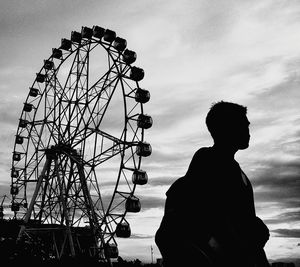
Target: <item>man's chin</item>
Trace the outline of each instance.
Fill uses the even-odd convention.
[[[240,143],[239,150],[243,150],[248,148],[249,147],[249,143],[243,143],[245,144],[241,144]]]

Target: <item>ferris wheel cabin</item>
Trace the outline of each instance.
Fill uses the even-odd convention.
[[[92,29],[88,27],[82,27],[81,32],[82,38],[84,38],[91,39],[93,35],[93,29]]]
[[[18,187],[14,186],[11,186],[10,194],[12,195],[16,195],[20,192],[19,191]]]
[[[127,41],[125,39],[118,37],[117,36],[113,43],[113,47],[115,47],[117,51],[118,50],[120,52],[124,51],[124,49],[125,49],[127,45]]]
[[[140,170],[136,170],[133,172],[132,179],[133,184],[142,185],[146,184],[148,181],[148,176],[146,172],[147,171]]]
[[[24,139],[25,138],[19,135],[17,135],[16,138],[15,142],[18,144],[23,144]]]
[[[62,39],[61,40],[61,44],[60,48],[64,50],[68,50],[67,51],[71,49],[72,45],[72,44],[71,40],[69,40],[65,38],[64,38]],[[62,53],[61,54],[62,56]]]
[[[16,178],[20,177],[19,176],[19,171],[14,168],[12,168],[11,173],[11,177]]]
[[[41,83],[45,82],[46,76],[45,74],[37,73],[36,74],[36,81],[40,83]]]
[[[133,66],[131,69],[130,73],[130,77],[129,75],[130,79],[131,79],[135,81],[139,81],[143,79],[144,77],[144,70],[140,68]]]
[[[139,142],[139,143],[136,148],[136,154],[139,156],[145,157],[150,156],[152,152],[152,148],[150,144],[145,142]]]
[[[24,103],[23,111],[27,112],[31,112],[33,108],[33,105],[29,103]]]
[[[29,122],[28,121],[23,119],[19,119],[19,127],[22,128],[26,128],[26,126],[27,126]]]
[[[96,25],[97,26],[93,26],[92,30],[93,32],[93,36],[99,39],[101,39],[104,35],[105,29],[101,27]]]
[[[82,36],[80,32],[74,31],[72,31],[71,34],[71,41],[72,41],[79,44],[81,43]]]
[[[30,96],[33,97],[37,97],[39,93],[39,90],[36,88],[32,88],[31,86],[29,93]]]
[[[150,99],[150,92],[147,90],[139,88],[138,87],[135,94],[135,98],[136,102],[143,103],[143,104],[148,102]]]
[[[144,129],[148,129],[152,126],[153,122],[153,121],[152,117],[144,114],[140,114],[138,117],[137,124],[138,127]]]
[[[111,43],[116,39],[116,32],[112,31],[113,30],[106,29],[104,33],[103,39],[108,42]]]
[[[131,212],[136,213],[140,211],[141,209],[141,205],[140,201],[137,197],[131,196],[129,197],[128,197],[125,203],[125,208],[127,212]]]
[[[137,56],[136,52],[126,49],[123,53],[123,61],[127,64],[129,65],[135,62],[137,58]]]
[[[116,228],[115,232],[117,237],[125,238],[129,238],[131,236],[131,232],[130,225],[128,223],[124,222],[120,223],[116,226]]]
[[[117,245],[113,243],[107,243],[105,246],[105,251],[106,257],[111,258],[117,258],[119,255],[119,253]]]
[[[54,62],[49,60],[44,60],[44,66],[43,66],[46,70],[50,70],[53,69],[54,65]]]
[[[61,59],[62,57],[62,51],[60,49],[54,48],[52,50],[52,57],[57,59]]]
[[[16,161],[20,161],[21,159],[21,153],[20,152],[16,152],[16,150],[13,154],[13,160]]]

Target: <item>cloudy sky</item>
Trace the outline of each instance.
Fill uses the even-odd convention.
[[[138,53],[136,64],[145,70],[145,77],[139,84],[151,92],[151,101],[145,105],[145,112],[154,118],[154,126],[146,132],[146,140],[152,144],[153,155],[143,161],[143,169],[148,170],[149,184],[137,188],[136,194],[141,196],[142,211],[128,217],[134,235],[128,240],[119,240],[120,255],[125,258],[137,258],[151,262],[151,246],[153,246],[154,259],[160,256],[153,237],[161,219],[165,197],[165,192],[173,181],[184,174],[194,152],[201,146],[210,146],[212,142],[204,124],[205,115],[212,103],[219,100],[236,102],[248,106],[248,116],[251,123],[251,141],[249,149],[237,153],[236,158],[254,185],[257,212],[271,230],[271,238],[266,247],[267,254],[270,259],[299,258],[300,252],[300,44],[300,2],[296,0],[228,0],[224,1],[210,0],[113,0],[107,1],[35,0],[0,0],[0,46],[1,50],[0,71],[0,172],[1,194],[7,193],[10,181],[10,169],[14,138],[23,103],[27,96],[28,90],[46,58],[50,57],[51,49],[60,45],[60,38],[68,38],[73,30],[80,31],[82,26],[98,25],[116,31],[119,36],[127,39],[128,47]]]

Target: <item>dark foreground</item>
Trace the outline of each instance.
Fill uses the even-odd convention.
[[[124,261],[124,260],[112,262],[112,266],[106,263],[102,263],[92,259],[87,258],[83,259],[71,259],[73,258],[58,260],[60,261],[54,260],[42,261],[28,257],[27,259],[26,257],[22,259],[21,258],[17,259],[7,259],[1,262],[1,266],[10,267],[20,266],[25,265],[29,267],[37,267],[35,266],[44,267],[60,266],[85,267],[111,267],[109,266],[118,267],[137,267],[141,266],[146,267],[158,267],[162,265],[149,263],[147,264],[142,262],[138,260],[130,261]]]

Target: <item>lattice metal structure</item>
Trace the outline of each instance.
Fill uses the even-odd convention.
[[[59,259],[65,256],[88,255],[106,261],[118,256],[116,237],[130,237],[130,226],[125,217],[126,212],[140,212],[141,205],[138,197],[134,194],[136,186],[147,183],[148,177],[141,165],[142,158],[151,155],[151,145],[144,140],[144,131],[152,126],[152,118],[144,113],[143,105],[151,99],[149,91],[140,87],[139,83],[144,77],[144,70],[132,65],[136,60],[137,56],[135,52],[128,49],[126,40],[117,36],[114,31],[97,26],[90,27],[82,27],[81,32],[72,31],[70,39],[62,38],[60,48],[53,48],[50,57],[44,61],[43,66],[37,74],[25,100],[18,125],[12,157],[11,180],[11,194],[12,198],[11,209],[14,213],[14,218],[22,221],[18,239],[37,244],[43,243],[39,248],[44,256]]]

